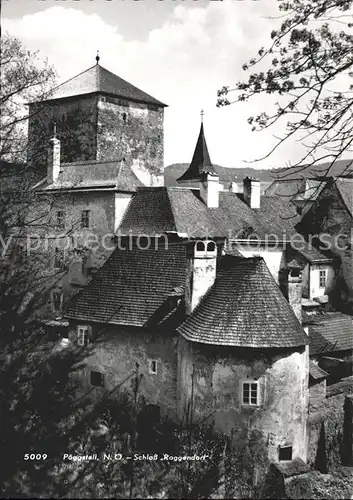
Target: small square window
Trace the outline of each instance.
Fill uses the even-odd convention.
[[[286,446],[283,446],[279,447],[279,461],[291,461],[292,459],[292,446],[290,445]]]
[[[78,336],[77,341],[78,345],[83,346],[88,344],[90,340],[89,337],[89,328],[86,324],[85,326],[78,326],[77,333],[78,331]]]
[[[150,360],[149,365],[149,373],[153,374],[157,374],[157,361],[155,360]]]
[[[255,406],[259,404],[258,383],[257,381],[247,381],[242,383],[242,403],[245,405],[251,405]]]
[[[101,372],[95,371],[91,371],[90,374],[90,384],[95,387],[104,387],[104,376]]]
[[[59,230],[64,230],[65,228],[65,212],[63,211],[57,211],[56,214],[56,229]]]
[[[319,273],[319,284],[320,288],[325,288],[326,286],[326,270],[320,270]]]
[[[83,210],[81,213],[81,228],[90,228],[90,210]]]

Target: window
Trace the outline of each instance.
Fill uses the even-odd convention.
[[[78,345],[83,346],[88,344],[90,339],[89,338],[89,328],[86,324],[85,326],[78,326],[78,339],[77,341]]]
[[[104,375],[101,373],[97,371],[91,371],[90,374],[90,384],[95,387],[104,387]]]
[[[54,268],[58,269],[63,270],[65,266],[65,259],[64,250],[60,248],[55,248],[54,258],[54,262],[53,264]]]
[[[326,286],[326,270],[322,269],[324,270],[319,270],[319,287],[321,288],[325,288]]]
[[[149,365],[149,373],[153,374],[157,374],[157,361],[155,360],[150,360]]]
[[[216,247],[215,243],[211,241],[212,242],[208,242],[207,245],[207,251],[210,252],[214,252],[216,248]]]
[[[81,228],[89,228],[90,226],[90,210],[83,210],[81,213]]]
[[[288,446],[280,446],[279,449],[279,461],[288,461],[292,460],[292,446],[290,445],[286,445]]]
[[[56,229],[60,230],[64,230],[65,228],[65,212],[63,211],[57,211],[56,214]]]
[[[198,241],[196,245],[196,251],[203,251],[201,252],[205,251],[205,243],[202,241]]]
[[[60,312],[62,311],[63,299],[63,292],[60,290],[56,290],[52,291],[52,296],[51,303],[53,312]]]
[[[259,404],[258,383],[257,381],[247,381],[242,383],[242,403],[246,405],[257,405]]]

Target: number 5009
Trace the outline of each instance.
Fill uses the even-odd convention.
[[[24,455],[24,460],[43,460],[47,459],[48,454],[28,454],[28,453]]]

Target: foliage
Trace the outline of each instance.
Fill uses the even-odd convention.
[[[0,65],[1,63],[0,98],[1,113],[0,122],[0,158],[15,162],[19,162],[25,159],[27,144],[26,128],[28,116],[25,110],[26,103],[34,102],[41,103],[46,99],[55,82],[55,70],[46,62],[41,62],[37,52],[34,53],[26,49],[18,39],[6,33],[1,36]]]
[[[249,117],[248,121],[254,131],[267,129],[284,119],[287,124],[285,133],[265,157],[268,157],[282,143],[292,138],[299,138],[306,146],[305,152],[298,162],[291,166],[298,172],[307,164],[325,161],[329,162],[328,171],[335,161],[341,158],[345,153],[352,152],[353,102],[353,86],[349,81],[353,74],[352,0],[278,0],[280,12],[283,20],[279,29],[271,33],[271,42],[268,48],[261,47],[257,55],[242,67],[250,74],[247,81],[237,83],[234,90],[224,86],[218,93],[218,106],[228,105],[232,102],[247,101],[257,95],[265,94],[279,96],[274,110],[270,112],[263,111],[256,116]],[[236,92],[236,98],[231,102],[228,97],[232,91]]]

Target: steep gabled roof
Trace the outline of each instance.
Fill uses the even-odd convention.
[[[98,64],[95,65],[77,75],[56,87],[50,95],[49,100],[59,99],[88,94],[106,94],[131,100],[155,105],[161,107],[167,106],[151,96]]]
[[[134,192],[139,187],[143,185],[128,165],[123,160],[101,161],[90,160],[86,161],[63,164],[61,164],[60,173],[56,182],[45,187],[44,190],[77,190],[107,188],[112,188],[121,191]]]
[[[192,237],[196,238],[209,237],[222,237],[226,234],[225,229],[218,224],[207,207],[195,194],[191,189],[182,188],[152,187],[154,188],[141,188],[133,197],[118,229],[119,234],[124,235],[137,235],[145,234],[151,236],[169,233],[175,233],[182,237]]]
[[[204,297],[188,319],[178,328],[178,332],[189,341],[206,344],[240,347],[265,348],[286,348],[302,346],[308,344],[308,338],[288,302],[284,297],[262,258],[242,258],[230,256],[224,256],[221,260],[214,285]]]
[[[152,240],[150,248],[144,250],[134,245],[130,247],[128,243],[125,250],[121,247],[116,249],[87,287],[74,297],[68,305],[66,317],[83,321],[136,326],[145,326],[163,305],[169,296],[174,292],[177,287],[183,287],[185,283],[186,269],[186,253],[184,245],[167,243],[162,239],[155,248],[156,240]]]
[[[216,175],[218,175],[211,161],[207,146],[206,139],[205,139],[203,123],[201,123],[200,131],[194,152],[192,160],[186,172],[176,181],[199,180],[204,174],[209,173]]]

